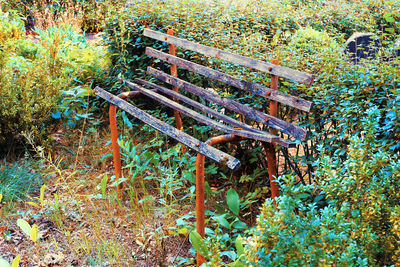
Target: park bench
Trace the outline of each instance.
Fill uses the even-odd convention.
[[[221,143],[244,139],[261,141],[266,152],[272,199],[278,196],[276,152],[276,144],[289,148],[297,146],[295,142],[281,136],[289,136],[296,139],[304,140],[308,133],[302,128],[277,117],[278,102],[308,113],[312,107],[312,102],[278,91],[278,77],[286,78],[309,86],[313,81],[313,76],[309,74],[278,65],[278,61],[274,60],[270,63],[238,55],[222,50],[203,45],[173,36],[173,31],[169,30],[167,34],[145,28],[143,35],[149,38],[168,43],[169,47],[169,54],[149,47],[146,48],[146,54],[171,65],[171,73],[168,74],[151,67],[147,67],[147,74],[173,87],[172,89],[141,79],[136,79],[132,82],[124,80],[125,84],[134,91],[121,93],[117,96],[110,93],[99,87],[95,88],[94,93],[111,103],[110,110],[110,120],[115,172],[117,178],[121,178],[121,164],[119,148],[117,141],[116,106],[142,121],[176,140],[197,152],[196,171],[196,230],[204,238],[204,159],[207,157],[234,170],[240,167],[239,160],[212,146]],[[248,92],[256,96],[264,97],[269,100],[269,112],[265,113],[234,100],[222,96],[217,93],[195,85],[177,77],[177,67],[199,74],[208,78]],[[219,71],[175,56],[175,46],[202,54],[207,57],[215,58],[270,74],[271,78],[270,88],[248,81],[243,80]],[[123,99],[139,95],[144,95],[173,109],[175,114],[176,128],[150,115],[132,104]],[[205,142],[197,139],[184,132],[182,126],[181,113],[201,123],[227,134],[214,137]],[[241,115],[254,122],[252,126],[221,113],[216,110],[179,93],[179,89]],[[197,253],[197,266],[201,265],[204,261],[203,257]],[[260,130],[257,126],[262,124],[268,126],[268,132]],[[278,131],[285,134],[278,136]]]

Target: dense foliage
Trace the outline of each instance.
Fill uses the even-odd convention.
[[[93,81],[101,79],[107,64],[106,50],[99,48],[91,47],[83,36],[75,34],[69,26],[50,28],[44,31],[40,31],[40,39],[36,41],[25,38],[24,22],[18,15],[10,13],[0,12],[0,98],[4,100],[0,102],[0,142],[10,144],[12,139],[18,134],[24,132],[33,132],[38,140],[42,139],[45,133],[48,134],[48,128],[52,119],[51,113],[56,113],[60,104],[68,101],[68,95],[62,98],[63,91],[69,91],[73,88],[85,90],[87,95]],[[61,105],[64,109],[59,111],[64,111],[69,108]],[[75,114],[66,114],[70,116],[75,116]]]
[[[194,41],[268,61],[278,57],[282,65],[310,72],[316,75],[316,82],[309,88],[283,80],[279,89],[311,100],[316,104],[313,113],[308,116],[299,115],[300,124],[308,128],[311,133],[312,142],[304,143],[304,156],[300,162],[309,166],[309,177],[313,169],[311,164],[318,156],[317,144],[323,144],[331,153],[344,143],[349,143],[350,133],[361,132],[358,116],[372,106],[378,106],[382,112],[382,142],[390,144],[392,150],[397,151],[400,137],[398,121],[394,118],[399,115],[399,70],[392,62],[384,61],[387,56],[386,52],[375,62],[360,66],[353,66],[348,63],[343,55],[345,37],[356,31],[371,31],[382,37],[389,54],[396,34],[385,31],[385,27],[396,27],[398,2],[391,2],[384,6],[382,1],[371,1],[361,4],[344,1],[338,1],[323,4],[317,16],[313,15],[316,2],[298,5],[289,1],[255,2],[248,1],[242,5],[235,5],[229,9],[223,4],[215,4],[204,5],[199,2],[164,1],[147,7],[148,3],[144,0],[127,10],[123,10],[107,19],[105,29],[107,34],[105,38],[111,49],[114,76],[121,74],[128,78],[144,76],[144,71],[149,64],[159,64],[144,54],[145,46],[153,46],[159,49],[166,46],[161,43],[156,43],[142,36],[144,26],[160,32],[172,27],[178,35]],[[269,81],[268,76],[247,69],[213,60],[208,60],[190,51],[178,51],[179,55],[226,71],[231,74],[267,85]],[[209,81],[180,70],[180,76],[205,87],[211,87],[227,90],[222,84]],[[293,118],[294,113],[282,106],[281,117]],[[290,169],[297,174],[301,175],[299,163]],[[255,102],[254,97],[240,96],[245,101]],[[370,18],[368,8],[376,10],[375,17]],[[237,91],[230,91],[234,96],[238,97]],[[288,159],[286,151],[282,148],[283,155]],[[260,107],[264,101],[257,98]]]
[[[115,0],[97,0],[93,1],[81,0],[56,0],[52,1],[18,0],[3,0],[1,3],[3,10],[8,11],[17,11],[19,15],[26,19],[30,16],[31,21],[29,22],[34,24],[35,28],[43,29],[56,26],[63,23],[74,27],[78,30],[81,30],[87,32],[98,32],[102,30],[104,20],[108,14],[109,10],[117,4],[122,5],[121,1]]]
[[[81,120],[92,122],[92,107],[103,102],[89,98],[93,85],[99,85],[116,94],[125,89],[118,78],[145,78],[146,66],[154,66],[168,72],[169,66],[145,55],[145,47],[149,46],[166,51],[168,45],[142,37],[144,27],[163,32],[172,28],[176,36],[246,56],[267,61],[278,59],[281,65],[312,73],[316,78],[312,87],[281,79],[279,89],[314,102],[313,113],[306,114],[281,105],[279,116],[307,128],[310,134],[308,140],[298,142],[299,148],[295,153],[278,146],[281,174],[279,180],[281,191],[275,206],[269,196],[265,157],[261,144],[243,141],[231,146],[244,167],[238,173],[232,173],[220,166],[207,163],[205,188],[207,199],[205,239],[195,233],[193,202],[195,187],[195,165],[193,157],[163,135],[120,112],[118,118],[124,177],[117,180],[112,175],[102,174],[95,180],[92,173],[94,163],[102,166],[102,172],[110,173],[107,160],[112,154],[99,155],[107,142],[99,133],[104,128],[82,127],[76,153],[65,145],[69,159],[55,164],[50,153],[46,156],[42,148],[36,149],[39,155],[58,174],[57,187],[61,178],[64,186],[69,187],[66,177],[71,178],[76,199],[66,200],[53,193],[54,201],[44,202],[44,186],[34,206],[39,217],[48,212],[54,224],[68,235],[69,245],[74,245],[72,227],[61,228],[69,220],[69,212],[92,207],[86,214],[95,229],[93,237],[82,233],[75,251],[98,256],[95,264],[102,264],[106,254],[111,263],[120,263],[127,258],[137,265],[140,257],[132,251],[131,246],[121,249],[118,227],[135,229],[134,244],[165,265],[166,245],[172,235],[183,243],[189,239],[195,250],[206,257],[208,266],[272,266],[279,265],[346,266],[395,265],[400,262],[400,199],[398,195],[400,171],[400,60],[393,57],[393,45],[400,33],[400,2],[395,0],[337,1],[303,0],[240,1],[152,0],[135,1],[131,4],[116,0],[93,1],[0,1],[0,62],[0,151],[20,134],[29,132],[32,147],[36,141],[44,142],[60,121],[74,128]],[[39,187],[44,178],[31,169],[25,161],[13,164],[0,164],[0,198],[9,202]],[[358,65],[350,64],[344,53],[346,39],[357,31],[376,33],[382,43],[382,48],[375,60],[363,61]],[[178,48],[177,55],[242,78],[268,86],[270,82],[268,75]],[[262,109],[268,106],[267,100],[246,94],[222,84],[179,69],[178,76],[205,88],[211,87],[225,95]],[[35,14],[40,37],[26,39],[24,25],[28,8]],[[92,46],[78,31],[105,31],[103,46]],[[204,140],[210,137],[208,127],[195,125],[186,129],[196,138]],[[168,110],[149,102],[150,113],[172,124]],[[121,203],[116,187],[122,182],[126,183],[124,190],[128,201]],[[80,158],[84,158],[81,171],[68,170],[65,176],[60,166],[78,166]],[[179,257],[179,265],[194,265],[193,257]],[[104,232],[98,221],[104,220],[113,231]],[[120,213],[129,214],[117,224]],[[91,145],[85,135],[91,136],[95,140]],[[184,118],[185,125],[192,125],[190,119]],[[111,232],[119,237],[109,240]],[[88,238],[95,242],[88,248]]]
[[[257,225],[247,242],[245,259],[250,266],[328,266],[332,265],[347,266],[367,266],[366,250],[358,242],[358,236],[353,234],[354,230],[360,227],[354,222],[347,219],[347,214],[351,211],[351,207],[346,203],[340,207],[328,206],[321,209],[309,198],[310,192],[314,189],[314,185],[305,185],[295,186],[295,178],[288,176],[281,184],[281,190],[282,196],[276,198],[277,206],[273,205],[272,200],[267,200],[263,206],[257,221]]]
[[[291,109],[281,106],[281,116],[289,120],[296,120],[311,133],[308,142],[300,142],[302,151],[295,156],[280,148],[285,160],[286,172],[297,174],[303,184],[309,183],[313,180],[318,183],[317,190],[322,190],[321,197],[313,197],[312,185],[295,189],[295,185],[287,185],[282,180],[282,196],[278,201],[280,213],[275,213],[271,203],[267,200],[259,219],[255,238],[259,244],[249,246],[249,261],[255,264],[260,260],[264,264],[346,264],[350,265],[387,264],[397,262],[395,249],[397,240],[389,231],[396,231],[396,197],[378,190],[378,188],[397,188],[391,180],[399,176],[391,162],[397,162],[397,155],[400,148],[400,125],[397,119],[400,115],[400,73],[393,55],[393,43],[399,33],[398,1],[249,1],[234,5],[218,2],[207,4],[197,1],[170,1],[141,1],[127,10],[122,10],[106,20],[106,39],[112,54],[113,76],[123,75],[128,78],[143,77],[146,66],[155,65],[167,71],[166,67],[144,55],[145,46],[152,46],[158,49],[166,49],[166,45],[152,41],[141,36],[145,27],[164,32],[169,28],[173,28],[178,36],[208,45],[266,61],[277,58],[282,65],[316,74],[315,83],[310,87],[282,80],[279,89],[313,101],[315,105],[312,114],[293,113]],[[356,31],[373,32],[382,40],[383,48],[376,60],[352,66],[343,53],[345,40]],[[239,77],[268,85],[269,77],[247,69],[203,57],[191,52],[178,50],[179,56],[222,70]],[[205,87],[212,87],[261,107],[265,106],[263,100],[240,94],[223,85],[180,70],[179,76]],[[217,227],[218,236],[210,232],[205,241],[213,252],[209,255],[219,255],[218,248],[228,256],[232,251],[236,235],[224,240],[224,228]],[[379,217],[349,216],[370,209],[377,213],[375,206],[381,206],[376,199],[363,203],[369,207],[359,207],[361,196],[370,194],[362,190],[382,192],[375,197],[387,204]],[[355,187],[347,188],[342,186],[345,181],[356,179],[347,166],[351,160],[371,179],[363,182],[373,187],[360,190],[356,183],[348,182]],[[253,186],[248,187],[254,190],[254,178],[245,175],[234,184],[239,187],[244,182],[253,180]],[[390,158],[384,166],[378,164],[383,172],[374,172],[379,169],[373,165],[381,157]],[[262,151],[252,148],[253,153],[249,158],[262,159]],[[359,155],[365,155],[364,160],[354,158],[353,149],[359,145]],[[308,191],[308,198],[297,198],[292,192]],[[329,159],[323,164],[314,164],[321,156],[321,152]],[[352,198],[347,200],[333,189],[346,191]],[[373,122],[373,130],[362,118],[366,116]],[[335,170],[337,182],[333,183],[330,170]],[[371,138],[358,139],[365,135],[375,136]],[[384,154],[378,156],[372,151],[379,151]],[[377,120],[371,113],[380,114]],[[375,180],[383,181],[374,187]],[[321,236],[310,237],[321,231]],[[338,248],[344,241],[347,246]],[[219,209],[219,216],[226,216]],[[220,263],[209,257],[214,264]],[[256,183],[258,187],[263,187],[262,183]],[[301,244],[309,247],[300,249]],[[306,172],[301,166],[308,166]],[[255,195],[262,196],[259,190]],[[303,238],[306,233],[310,239]],[[118,85],[113,90],[120,90]],[[210,213],[211,222],[214,215]]]
[[[400,158],[389,151],[382,148],[377,139],[379,126],[380,114],[378,108],[371,108],[360,121],[364,130],[362,137],[353,136],[349,146],[345,151],[346,161],[338,153],[334,156],[325,156],[316,163],[319,195],[313,199],[310,195],[316,185],[295,186],[292,181],[285,179],[281,186],[283,195],[277,199],[278,209],[273,206],[271,201],[267,200],[258,219],[257,227],[249,241],[247,254],[250,263],[254,263],[258,261],[267,265],[296,263],[302,265],[334,264],[341,265],[364,266],[375,264],[380,266],[399,262],[399,236],[398,222],[400,218],[399,209],[399,197],[395,192],[399,191],[400,163]],[[325,207],[321,209],[321,202]]]

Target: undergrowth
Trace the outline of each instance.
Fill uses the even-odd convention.
[[[42,184],[46,183],[46,177],[33,167],[34,161],[32,160],[21,160],[11,163],[7,163],[5,160],[0,166],[0,193],[2,196],[2,201],[11,202],[22,199],[26,198],[27,195],[38,190]]]

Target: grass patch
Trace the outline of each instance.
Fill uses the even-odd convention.
[[[10,202],[15,201],[13,200],[21,199],[28,194],[33,191],[38,190],[43,183],[46,178],[40,174],[36,172],[32,166],[32,162],[28,160],[20,160],[8,165],[5,160],[0,166],[0,192],[3,196],[3,200]]]

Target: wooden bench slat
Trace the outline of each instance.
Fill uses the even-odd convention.
[[[134,89],[151,98],[192,118],[198,121],[214,128],[223,132],[228,133],[247,138],[249,138],[266,142],[274,143],[280,139],[278,137],[266,132],[262,132],[262,134],[253,131],[253,132],[246,130],[236,130],[230,127],[219,122],[213,120],[201,114],[174,101],[151,90],[145,88],[136,84],[126,81],[130,88]]]
[[[240,166],[240,161],[232,156],[202,142],[193,137],[158,119],[148,114],[147,113],[124,100],[106,91],[99,87],[94,88],[94,93],[112,104],[117,106],[147,124],[171,137],[175,139],[181,143],[206,156],[216,161],[216,162],[226,164],[230,169],[237,170]]]
[[[147,73],[152,76],[157,78],[162,81],[185,90],[204,99],[208,100],[223,106],[231,110],[244,115],[258,122],[269,126],[300,139],[303,140],[307,137],[307,131],[296,125],[294,125],[283,120],[253,109],[247,106],[227,98],[223,98],[218,94],[207,90],[180,79],[172,76],[160,71],[150,67],[147,68]]]
[[[258,70],[268,73],[272,75],[276,75],[295,81],[308,85],[313,84],[314,76],[307,73],[295,70],[285,67],[276,65],[259,60],[257,60],[247,57],[238,55],[219,49],[203,45],[155,31],[146,28],[143,32],[144,36],[148,37],[171,44],[182,47],[189,50],[193,51],[212,57],[221,59],[237,64]]]
[[[277,90],[273,90],[267,87],[258,84],[243,80],[216,70],[197,64],[163,52],[157,50],[149,47],[146,47],[146,54],[174,65],[176,65],[185,69],[202,75],[207,77],[227,84],[243,90],[248,91],[254,94],[265,97],[270,99],[296,108],[303,111],[309,112],[312,107],[312,102],[286,94],[281,92]]]
[[[136,78],[134,81],[140,84],[148,86],[154,89],[159,92],[161,92],[170,96],[185,103],[190,105],[195,108],[227,123],[235,127],[242,128],[249,131],[256,132],[260,134],[266,133],[249,125],[245,124],[230,117],[220,113],[213,109],[203,105],[189,98],[164,87],[155,84],[142,79]],[[273,142],[288,148],[295,147],[296,145],[295,143],[284,139],[279,137],[279,140]],[[129,81],[124,80],[130,88],[135,89]]]

